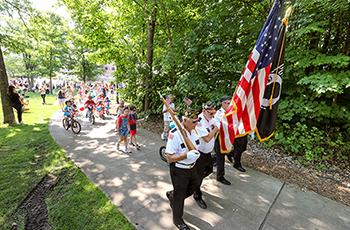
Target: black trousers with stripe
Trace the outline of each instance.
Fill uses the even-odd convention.
[[[202,198],[202,193],[200,189],[200,187],[204,178],[210,175],[213,171],[213,160],[211,154],[212,153],[204,153],[199,151],[200,153],[200,157],[197,159],[195,167],[196,169],[197,177],[197,181],[198,183],[195,190],[194,195],[194,199],[199,200],[203,199]]]
[[[173,193],[173,220],[175,224],[184,224],[182,217],[183,216],[184,202],[185,199],[193,194],[196,187],[198,183],[197,182],[196,166],[191,169],[185,169],[177,168],[174,163],[170,163],[170,174],[172,182],[174,188]]]

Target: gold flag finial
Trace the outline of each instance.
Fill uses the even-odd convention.
[[[290,16],[292,9],[291,5],[287,10],[285,16],[283,20],[287,18],[289,18],[289,16]]]

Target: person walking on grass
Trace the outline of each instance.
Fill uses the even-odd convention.
[[[46,96],[46,91],[44,87],[45,86],[41,86],[41,87],[39,91],[41,94],[42,99],[42,103],[43,105],[46,104],[45,98]]]
[[[136,147],[138,151],[140,148],[141,147],[137,144],[136,137],[137,130],[136,125],[137,122],[145,120],[145,118],[137,120],[136,108],[137,107],[132,105],[131,107],[130,105],[129,123],[130,121],[130,142],[129,144]]]
[[[116,144],[116,148],[119,152],[120,148],[120,143],[123,142],[124,142],[125,149],[125,153],[131,153],[131,150],[127,148],[127,135],[129,134],[130,130],[130,125],[129,118],[128,113],[129,115],[129,111],[128,107],[124,107],[122,111],[122,115],[118,118],[116,126],[117,131],[117,135],[119,135],[119,140]]]
[[[55,97],[56,101],[58,98],[58,104],[60,105],[61,109],[63,109],[66,97],[66,95],[65,88],[62,88],[61,91],[60,89],[56,95],[56,99]]]

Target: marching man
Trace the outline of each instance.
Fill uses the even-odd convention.
[[[176,126],[170,132],[168,136],[168,141],[166,147],[167,159],[170,164],[170,174],[174,190],[166,192],[167,197],[173,210],[173,222],[176,227],[181,230],[186,230],[190,229],[186,223],[182,220],[184,205],[184,200],[188,197],[192,195],[197,185],[198,187],[197,176],[195,166],[197,159],[201,156],[197,150],[193,150],[188,151],[181,132]],[[182,124],[184,128],[183,131],[192,143],[195,149],[199,148],[201,136],[207,136],[208,134],[206,130],[200,132],[197,128],[198,118],[199,111],[189,108],[184,110],[182,119],[183,123]]]

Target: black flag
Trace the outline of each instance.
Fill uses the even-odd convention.
[[[284,68],[284,56],[285,44],[286,30],[288,22],[288,18],[286,18],[282,23],[279,28],[278,39],[276,49],[274,53],[273,60],[271,64],[271,69],[261,105],[259,117],[257,123],[256,132],[258,137],[261,142],[268,139],[274,134],[277,118],[278,105],[280,99],[282,84],[282,79]]]

